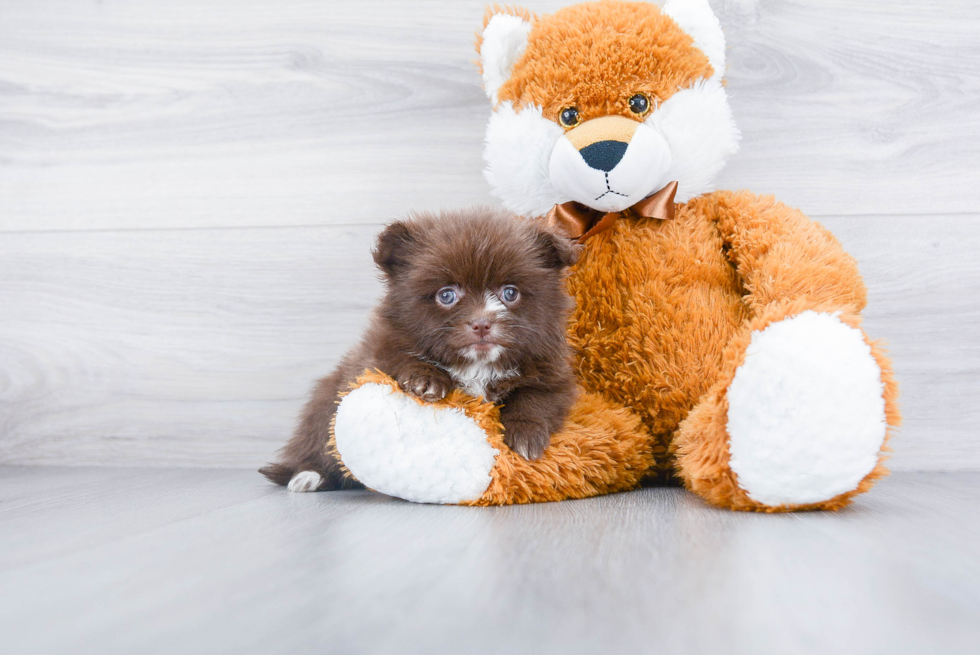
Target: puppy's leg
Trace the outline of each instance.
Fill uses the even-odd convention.
[[[548,390],[544,389],[518,388],[508,395],[501,410],[501,419],[504,429],[504,441],[513,450],[529,461],[540,458],[550,443],[551,435],[562,427],[574,398],[574,394],[562,389]]]
[[[337,395],[342,382],[342,374],[339,370],[317,382],[310,400],[304,408],[300,422],[291,439],[282,451],[281,461],[263,468],[259,471],[273,482],[287,487],[289,491],[300,492],[363,488],[361,484],[345,475],[334,454],[327,451],[327,444],[330,434],[330,424],[336,410]]]

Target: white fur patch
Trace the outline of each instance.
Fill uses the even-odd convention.
[[[678,91],[651,114],[644,123],[660,131],[669,145],[673,160],[665,179],[679,181],[675,201],[682,203],[714,189],[714,179],[724,166],[727,159],[738,151],[740,132],[733,118],[724,87],[716,80],[707,81],[699,80],[689,88]]]
[[[498,90],[509,78],[513,66],[526,49],[531,28],[531,24],[520,17],[502,13],[492,16],[483,32],[480,52],[485,90],[489,98],[496,104]]]
[[[287,490],[291,492],[295,492],[299,493],[316,491],[322,481],[320,474],[314,471],[302,471],[294,474],[287,485]]]
[[[460,409],[423,405],[383,384],[364,384],[346,396],[338,407],[335,426],[336,443],[341,459],[355,477],[368,487],[383,493],[415,502],[449,504],[479,499],[491,483],[490,473],[499,452],[490,445],[483,430]]]
[[[511,370],[501,371],[492,364],[502,352],[502,348],[495,346],[483,361],[475,361],[467,367],[447,367],[448,371],[455,381],[467,394],[476,398],[485,397],[489,386],[501,380],[514,378],[518,375],[517,371]]]
[[[728,391],[728,431],[730,438],[730,465],[741,487],[755,501],[772,506],[821,502],[851,490],[875,467],[887,428],[880,370],[860,331],[844,324],[835,315],[807,311],[754,332],[743,364],[739,367]]]
[[[500,104],[497,110],[491,114],[486,133],[484,155],[485,167],[484,174],[494,195],[500,198],[505,208],[519,215],[536,218],[545,214],[556,204],[571,200],[553,188],[549,172],[549,162],[553,148],[564,133],[561,127],[542,116],[542,108],[533,105],[523,108],[519,114],[508,100]]]
[[[501,300],[494,294],[490,292],[486,292],[484,297],[485,301],[484,306],[484,313],[499,316],[506,314],[508,310]]]
[[[689,35],[693,38],[695,46],[701,50],[708,58],[713,70],[712,80],[721,81],[725,71],[725,41],[724,34],[719,21],[713,12],[707,0],[668,0],[662,8],[662,12],[670,17]]]
[[[489,351],[478,352],[472,347],[467,348],[463,355],[465,357],[473,362],[481,362],[485,364],[496,362],[503,353],[504,348],[498,345],[492,345]],[[448,370],[455,370],[450,367]]]

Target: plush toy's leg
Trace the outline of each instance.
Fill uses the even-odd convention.
[[[839,509],[888,472],[882,463],[890,428],[898,426],[897,389],[887,357],[859,328],[860,318],[838,307],[809,305],[804,299],[768,307],[731,341],[726,349],[721,377],[682,423],[672,446],[680,476],[687,487],[714,505],[740,510],[785,511],[808,509]]]
[[[504,445],[498,407],[455,391],[441,402],[429,404],[401,392],[391,378],[379,373],[365,373],[342,400],[337,411],[330,448],[335,448],[348,471],[369,488],[414,502],[483,505],[538,502],[587,497],[635,488],[653,464],[650,441],[638,418],[595,395],[582,393],[574,406],[564,428],[553,439],[541,460],[527,461]]]

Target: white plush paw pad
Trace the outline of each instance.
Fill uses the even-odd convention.
[[[370,383],[357,388],[345,397],[338,408],[335,425],[336,446],[343,462],[356,478],[371,489],[415,502],[450,504],[479,499],[491,483],[490,473],[499,452],[488,443],[487,436],[477,423],[459,409],[422,405],[386,385]]]
[[[737,474],[739,484],[753,500],[771,506],[820,502],[851,490],[875,467],[887,430],[881,372],[861,332],[843,323],[836,315],[807,311],[754,332],[743,363],[738,369],[728,391],[728,429],[730,440],[730,467]]]
[[[287,490],[291,492],[312,492],[317,490],[322,480],[320,474],[314,471],[301,471],[293,475],[287,486]]]

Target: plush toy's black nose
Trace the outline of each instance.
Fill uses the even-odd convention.
[[[622,159],[628,147],[628,144],[620,141],[612,140],[603,140],[592,144],[580,150],[580,154],[586,163],[592,168],[606,172],[611,171]]]

